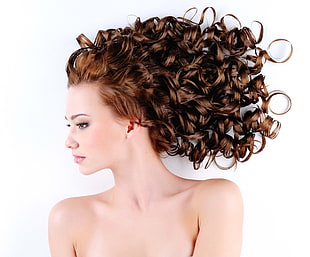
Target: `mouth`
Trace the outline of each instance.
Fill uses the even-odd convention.
[[[86,157],[81,156],[73,155],[74,159],[74,162],[78,164],[80,164]]]

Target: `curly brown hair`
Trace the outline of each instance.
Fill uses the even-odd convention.
[[[170,155],[187,156],[197,170],[203,161],[207,159],[206,168],[220,155],[233,160],[232,167],[238,162],[247,161],[253,153],[261,152],[265,146],[266,138],[276,138],[281,124],[270,116],[269,102],[274,95],[283,93],[279,91],[268,92],[261,70],[265,61],[277,62],[285,62],[290,56],[282,61],[278,61],[272,58],[268,51],[257,46],[263,38],[263,26],[259,21],[260,32],[257,38],[248,27],[242,27],[235,15],[229,14],[216,21],[215,9],[208,7],[203,12],[199,22],[195,22],[190,19],[169,16],[162,18],[155,17],[142,21],[138,17],[133,25],[124,28],[100,30],[93,42],[82,34],[77,39],[81,48],[72,54],[67,64],[68,86],[75,86],[82,82],[91,82],[99,86],[102,99],[105,104],[112,106],[119,117],[130,119],[149,129],[149,133],[154,149],[159,153],[166,152]],[[212,24],[204,27],[204,17],[207,10],[211,10],[215,16]],[[228,29],[224,19],[229,16],[237,20],[240,26]]]

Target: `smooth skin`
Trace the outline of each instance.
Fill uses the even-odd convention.
[[[68,89],[66,116],[70,126],[66,147],[72,150],[72,154],[84,158],[75,158],[82,174],[89,175],[105,168],[110,168],[114,174],[115,185],[112,189],[96,195],[72,198],[64,200],[55,205],[51,211],[49,218],[49,238],[51,257],[190,257],[240,257],[242,234],[243,208],[242,198],[239,189],[233,182],[223,179],[212,179],[204,181],[187,180],[176,176],[167,170],[163,164],[158,153],[153,150],[147,129],[131,121],[117,117],[109,106],[104,105],[99,97],[97,85],[89,83],[83,83]]]

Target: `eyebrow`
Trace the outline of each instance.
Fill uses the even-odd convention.
[[[79,113],[79,114],[72,115],[70,118],[70,120],[72,120],[76,119],[76,118],[81,116],[85,116],[89,117],[89,115],[83,113]],[[65,119],[68,120],[68,119],[65,115]]]

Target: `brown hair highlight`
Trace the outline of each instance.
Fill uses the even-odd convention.
[[[180,18],[169,16],[162,18],[155,17],[142,21],[138,17],[133,26],[123,28],[103,30],[99,31],[93,42],[82,34],[77,38],[81,48],[72,54],[67,65],[68,87],[77,85],[82,82],[95,82],[99,87],[103,101],[112,107],[120,117],[136,121],[143,126],[147,127],[155,150],[159,153],[166,152],[171,155],[187,156],[196,170],[207,157],[207,168],[219,155],[233,160],[231,167],[238,162],[247,161],[253,154],[264,150],[267,138],[276,138],[281,124],[269,115],[269,104],[272,97],[278,94],[284,94],[291,105],[290,97],[279,91],[268,92],[262,69],[266,61],[277,63],[287,61],[293,52],[283,61],[277,61],[265,50],[258,46],[263,37],[263,26],[259,21],[260,32],[257,38],[248,27],[242,27],[238,19],[233,15],[229,14],[216,21],[215,9],[209,7],[204,10],[198,23],[184,17]],[[224,19],[228,16],[236,19],[241,28],[228,29]],[[204,21],[207,10],[211,10],[214,16],[212,24],[204,27]]]

